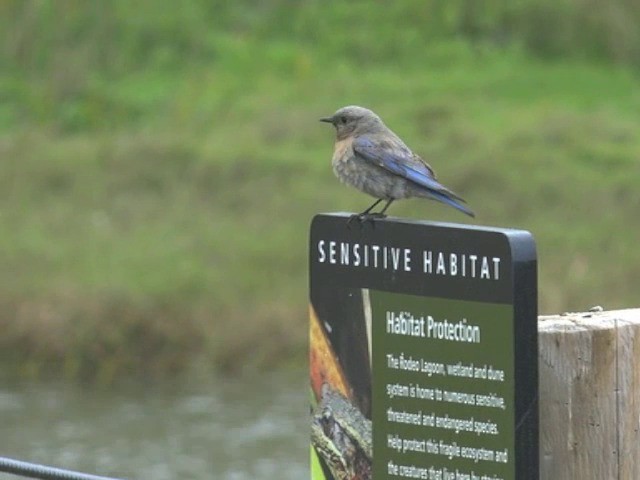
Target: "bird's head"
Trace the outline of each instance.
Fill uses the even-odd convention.
[[[333,124],[336,129],[336,135],[339,140],[346,138],[350,136],[369,133],[373,133],[383,125],[380,117],[370,110],[359,106],[348,106],[338,109],[332,116],[320,118],[320,121]]]

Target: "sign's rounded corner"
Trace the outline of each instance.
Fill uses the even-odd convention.
[[[509,246],[513,260],[531,260],[537,258],[537,248],[535,239],[532,233],[526,230],[511,230],[502,232]]]
[[[309,226],[310,231],[313,231],[315,228],[317,224],[324,215],[325,214],[319,213],[317,213],[313,215],[310,221]]]

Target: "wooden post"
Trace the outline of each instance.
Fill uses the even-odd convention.
[[[591,312],[539,317],[540,440],[540,479],[547,480],[640,480],[640,309],[603,312],[596,308]]]

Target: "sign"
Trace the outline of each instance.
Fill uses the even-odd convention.
[[[390,218],[361,223],[346,214],[321,214],[312,220],[310,240],[310,294],[311,466],[313,479],[333,479],[526,480],[538,478],[537,261],[532,235],[524,231]]]

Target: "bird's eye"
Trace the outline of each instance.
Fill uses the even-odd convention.
[[[347,117],[345,116],[341,116],[339,120],[340,120],[340,123],[345,124],[347,123]]]

